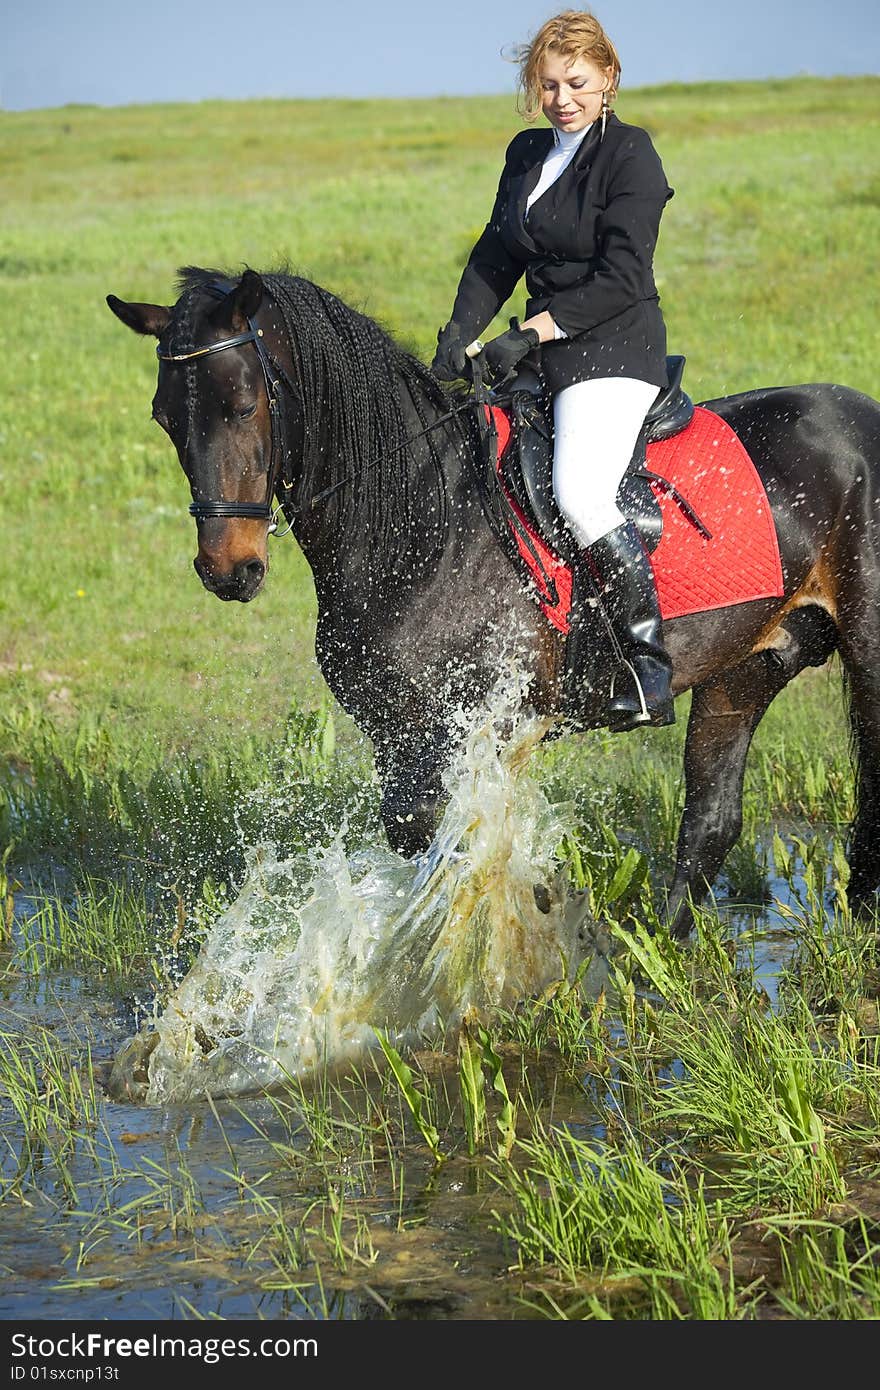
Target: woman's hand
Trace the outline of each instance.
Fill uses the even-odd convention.
[[[513,319],[513,325],[508,331],[489,341],[485,346],[483,356],[487,375],[491,383],[501,382],[515,369],[518,364],[531,350],[540,344],[540,336],[538,330],[531,327],[523,328]]]
[[[451,382],[465,378],[467,360],[465,351],[466,345],[460,327],[453,319],[438,332],[438,345],[430,368],[441,381]]]

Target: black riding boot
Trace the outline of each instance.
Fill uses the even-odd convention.
[[[671,688],[671,663],[662,641],[662,624],[653,573],[639,533],[633,523],[626,522],[601,538],[583,553],[578,565],[588,566],[597,580],[601,602],[623,654],[623,662],[616,660],[607,715],[607,726],[615,731],[672,724],[675,718]],[[587,574],[578,575],[575,568],[575,592],[582,591],[589,579]]]

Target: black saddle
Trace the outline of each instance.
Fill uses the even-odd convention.
[[[510,399],[512,426],[511,442],[502,465],[504,484],[543,538],[564,562],[576,557],[578,546],[557,506],[552,487],[553,432],[552,413],[545,398],[530,389],[518,389],[515,381]],[[647,467],[646,444],[671,437],[685,428],[693,417],[694,403],[680,387],[686,360],[683,356],[668,356],[667,361],[668,385],[662,389],[647,415],[617,495],[617,504],[624,516],[635,523],[649,552],[655,549],[662,535],[662,511],[650,485],[655,476]]]

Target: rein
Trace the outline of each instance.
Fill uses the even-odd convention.
[[[375,464],[382,458],[386,458],[402,451],[411,444],[423,438],[433,430],[465,412],[490,403],[490,395],[484,384],[482,373],[477,361],[472,358],[471,363],[473,394],[471,398],[454,406],[422,430],[405,438],[398,446],[373,460]],[[353,478],[355,474],[349,473],[335,484],[313,497],[306,506],[311,507],[337,490]],[[504,405],[508,398],[495,395],[494,403]],[[302,511],[303,507],[292,509]]]

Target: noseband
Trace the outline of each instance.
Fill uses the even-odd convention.
[[[202,500],[191,502],[188,511],[198,521],[220,518],[239,518],[268,521],[270,533],[276,532],[278,512],[295,512],[300,509],[292,500],[293,485],[284,474],[289,455],[281,396],[282,388],[286,386],[301,407],[302,401],[299,390],[281,365],[274,360],[263,342],[263,330],[256,328],[252,319],[247,318],[248,331],[204,347],[181,353],[163,353],[157,344],[156,357],[165,362],[182,362],[200,358],[253,342],[259,359],[268,400],[271,426],[271,445],[266,500],[261,503],[255,503]],[[225,297],[228,291],[219,286],[204,287],[219,298]],[[282,495],[278,507],[272,506],[276,491]]]

